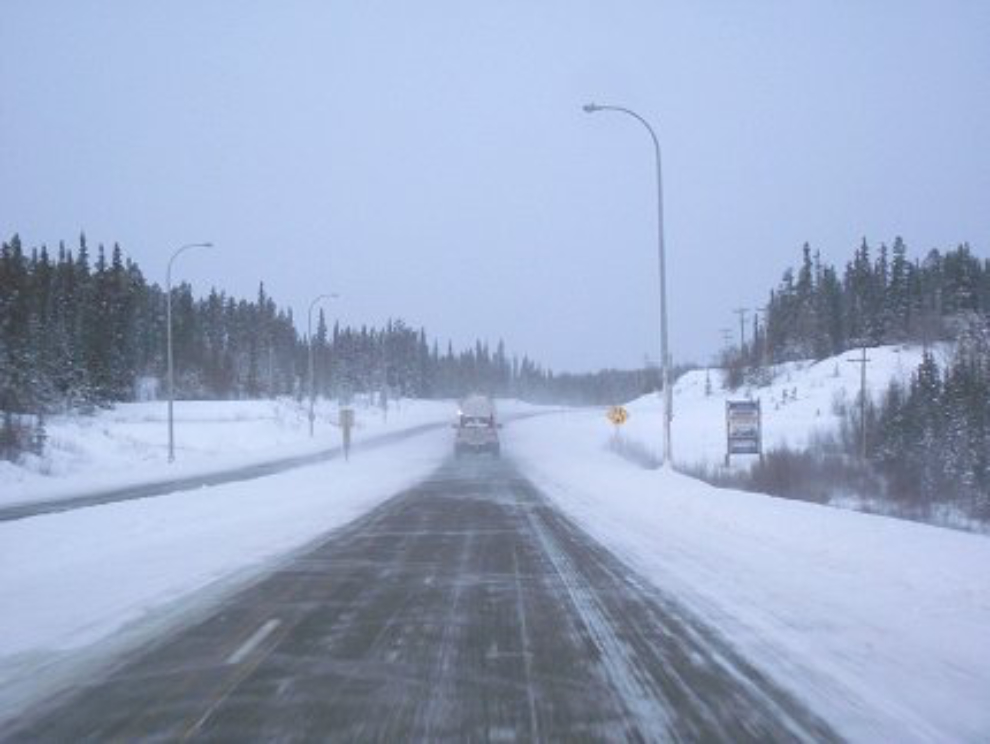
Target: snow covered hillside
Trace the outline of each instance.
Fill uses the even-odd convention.
[[[506,448],[532,480],[585,528],[663,591],[718,629],[752,659],[853,741],[979,741],[990,731],[990,580],[990,538],[878,516],[709,486],[671,470],[647,470],[608,450],[611,428],[602,411],[578,411],[525,420],[506,428]],[[771,411],[773,437],[799,445],[799,423],[828,421],[827,405],[834,387],[828,384],[833,364],[795,370],[774,389],[798,387],[798,402]],[[721,395],[707,399],[689,383],[705,380],[703,372],[693,375],[681,391],[679,457],[691,458],[692,446],[703,445],[702,456],[720,457]],[[716,432],[710,442],[699,424],[692,440],[686,417],[694,409],[709,417]],[[660,428],[658,418],[651,422],[643,403],[633,407],[633,416],[650,436]],[[888,369],[897,371],[896,352],[889,350]]]
[[[774,366],[771,385],[760,387],[746,386],[731,392],[722,387],[723,371],[699,369],[683,374],[674,387],[673,425],[674,460],[683,465],[715,465],[723,463],[726,450],[725,431],[725,404],[727,400],[759,399],[762,404],[765,450],[785,446],[804,450],[818,435],[835,433],[840,421],[835,411],[837,403],[852,406],[857,403],[860,386],[860,365],[848,362],[860,352],[850,352],[818,362],[793,362]],[[872,397],[881,394],[893,380],[908,381],[920,362],[924,350],[916,346],[884,346],[868,350],[867,391]],[[656,454],[661,450],[662,397],[650,394],[627,405],[632,417],[622,430],[622,435]],[[747,457],[733,457],[733,465],[746,465]]]
[[[340,444],[340,429],[336,426],[337,404],[319,400],[314,438],[308,437],[308,407],[291,399],[242,401],[180,401],[175,403],[176,463],[167,463],[167,411],[165,402],[120,404],[112,409],[99,411],[91,416],[54,416],[46,421],[47,443],[43,457],[27,456],[18,465],[0,460],[0,505],[68,495],[227,469],[251,463],[323,450]],[[374,435],[427,423],[447,421],[455,413],[453,402],[405,400],[392,403],[386,418],[378,408],[356,405],[355,443]]]

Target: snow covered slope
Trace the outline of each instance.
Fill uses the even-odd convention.
[[[990,723],[990,538],[855,512],[713,487],[668,470],[645,470],[607,449],[612,431],[602,411],[580,411],[522,421],[506,428],[505,450],[518,459],[527,474],[579,523],[667,594],[688,606],[854,741],[928,742],[988,740]],[[794,373],[789,387],[798,386],[798,401],[774,418],[777,438],[794,436],[799,421],[818,420],[816,399],[827,402],[830,366]],[[684,458],[700,443],[708,457],[722,457],[716,445],[696,435],[693,443],[682,418],[679,451]],[[707,399],[689,387],[680,394],[682,417],[692,396],[697,407]],[[721,412],[717,399],[708,413],[717,427]],[[634,407],[633,420],[643,421],[642,405]]]
[[[21,464],[0,461],[0,505],[49,498],[228,469],[256,462],[323,450],[340,444],[340,429],[336,426],[337,404],[319,401],[314,439],[308,437],[308,408],[291,399],[243,401],[180,401],[175,404],[176,463],[167,463],[167,411],[165,402],[123,404],[90,416],[55,416],[46,421],[48,440],[44,457],[27,456]],[[454,402],[405,400],[392,404],[385,418],[379,409],[357,405],[355,441],[380,433],[451,419],[455,410]]]
[[[857,350],[818,362],[795,362],[774,366],[772,384],[761,387],[744,387],[732,392],[722,389],[722,369],[694,370],[683,375],[674,386],[674,413],[673,426],[674,460],[685,465],[722,463],[725,455],[725,400],[758,399],[762,402],[765,449],[786,446],[802,450],[819,435],[835,432],[840,421],[835,412],[836,404],[856,405],[860,387],[860,366],[847,361],[859,355]],[[868,350],[867,383],[868,394],[875,396],[883,392],[894,379],[907,381],[920,363],[923,349],[916,346],[885,346]],[[662,399],[655,394],[633,401],[628,407],[632,415],[622,432],[625,437],[640,443],[655,454],[661,450]],[[736,457],[733,464],[746,464],[746,457]]]

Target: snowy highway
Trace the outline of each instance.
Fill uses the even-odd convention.
[[[207,617],[131,654],[113,669],[7,723],[0,736],[15,741],[183,739],[256,740],[483,740],[580,738],[587,740],[829,740],[838,738],[827,725],[740,656],[723,638],[626,566],[565,516],[506,460],[448,461],[423,483],[404,490],[224,602]]]
[[[5,111],[0,163],[0,742],[573,742],[990,744],[990,152],[990,3],[771,3],[334,3],[203,3],[76,3],[0,2],[0,45],[16,64],[0,65]]]

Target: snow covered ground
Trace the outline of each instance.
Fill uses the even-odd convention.
[[[713,487],[672,472],[643,469],[607,449],[612,429],[598,408],[518,420],[504,428],[505,452],[571,516],[662,590],[716,627],[754,661],[855,741],[982,741],[990,730],[990,538],[907,522]],[[261,479],[0,524],[0,592],[8,609],[0,615],[0,716],[22,707],[25,700],[118,650],[157,636],[177,618],[186,619],[277,561],[425,476],[450,452],[450,431],[440,428],[356,457],[348,463],[336,460]],[[100,471],[120,466],[117,478],[140,480],[175,472],[164,463],[164,427],[160,403],[154,410],[126,406],[86,422],[51,423],[73,446],[51,457],[56,476],[7,472],[0,481],[5,500],[12,483],[29,495],[50,494],[37,484],[50,482],[75,491],[104,484]],[[322,419],[317,440],[309,442],[302,412],[279,413],[278,403],[180,404],[180,468],[219,468],[336,445],[339,432]],[[816,365],[789,365],[771,388],[762,390],[768,443],[801,446],[817,431],[834,427],[833,399],[858,387],[858,368],[842,358]],[[724,399],[716,380],[706,396],[703,371],[684,376],[677,387],[676,456],[688,462],[719,462],[724,454]],[[384,424],[379,413],[359,410],[360,436],[451,418],[452,403],[407,403]],[[870,379],[878,390],[893,375],[909,376],[921,352],[890,348],[871,351]],[[635,402],[625,436],[658,445],[659,409],[655,398]],[[519,404],[503,404],[502,415],[531,410]]]
[[[336,424],[337,404],[319,401],[314,438],[308,437],[308,407],[291,399],[240,401],[178,401],[175,406],[176,462],[167,463],[167,411],[165,402],[123,404],[90,416],[55,416],[46,421],[48,440],[43,457],[30,456],[17,465],[0,460],[0,505],[63,497],[76,494],[225,470],[245,465],[323,450],[340,445],[341,433]],[[454,402],[405,400],[392,403],[386,418],[378,408],[356,405],[355,443],[378,434],[451,419],[455,410]]]
[[[47,693],[91,663],[99,663],[117,651],[157,635],[172,621],[257,575],[274,561],[352,519],[429,474],[450,451],[451,432],[439,428],[382,448],[357,453],[349,462],[335,460],[256,480],[0,523],[0,590],[5,610],[0,615],[0,718],[17,710],[35,694]]]
[[[856,741],[985,741],[990,728],[990,544],[987,537],[756,494],[717,489],[672,471],[643,469],[607,449],[611,426],[601,410],[569,412],[522,421],[506,429],[506,447],[536,483],[592,534],[665,591],[717,627],[745,653],[825,716],[843,734]],[[711,440],[702,435],[708,427],[689,420],[687,400],[707,401],[690,385],[680,392],[678,455],[684,459],[720,457],[721,400],[697,407],[717,431]],[[767,419],[774,437],[795,442],[800,422],[827,420],[829,365],[821,369],[822,386],[798,383],[798,399]],[[654,429],[640,404],[633,406],[633,416],[652,437]]]
[[[860,387],[860,366],[847,361],[859,355],[857,350],[818,362],[795,362],[775,366],[772,384],[762,387],[744,387],[732,392],[722,389],[722,370],[693,370],[683,375],[674,386],[673,440],[675,460],[684,465],[720,465],[725,457],[725,400],[760,399],[762,407],[765,449],[787,446],[793,449],[805,449],[817,436],[836,432],[839,422],[835,405],[856,406]],[[921,361],[922,349],[916,346],[885,346],[868,350],[867,383],[868,395],[879,396],[894,379],[907,382]],[[623,436],[640,443],[656,455],[660,450],[662,399],[655,394],[638,399],[627,406],[632,416],[623,429]],[[735,457],[733,465],[747,465],[747,457]],[[935,354],[944,355],[946,350],[937,350]]]

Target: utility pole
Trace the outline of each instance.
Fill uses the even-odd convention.
[[[268,351],[268,370],[269,396],[273,399],[277,397],[275,379],[274,348],[270,340],[269,342]]]
[[[764,307],[754,308],[753,311],[755,315],[755,322],[759,328],[759,316],[762,315],[764,320],[762,328],[762,344],[759,352],[762,366],[769,366],[768,352],[769,348],[768,325],[768,307]],[[757,337],[754,334],[754,343]]]
[[[745,345],[745,324],[746,316],[749,312],[749,308],[739,308],[732,311],[740,317],[740,351],[742,351]]]
[[[732,330],[729,328],[721,328],[720,331],[722,342],[725,349],[727,350],[731,347],[732,337]]]
[[[860,434],[861,458],[865,462],[867,455],[866,420],[866,366],[871,360],[866,356],[867,352],[867,347],[864,341],[861,348],[861,356],[858,358],[847,359],[848,362],[861,365],[861,373],[860,408]]]

